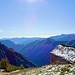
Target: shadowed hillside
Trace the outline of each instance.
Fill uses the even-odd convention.
[[[1,43],[0,44],[0,61],[3,57],[4,58],[8,60],[10,64],[17,66],[21,66],[19,65],[23,64],[25,68],[32,67],[36,67],[36,65],[31,61],[27,58],[23,56],[19,53],[18,53],[12,49],[10,48],[9,48]]]
[[[57,45],[61,44],[65,44],[67,42],[65,41],[56,41],[52,39],[48,38],[48,39],[41,41],[36,41],[31,43],[26,46],[21,50],[20,51],[21,54],[27,57],[39,66],[41,66],[45,65],[50,64],[50,53]],[[34,57],[35,57],[35,58],[34,59]]]

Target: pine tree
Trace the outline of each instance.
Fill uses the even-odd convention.
[[[7,64],[8,64],[7,60],[3,58],[1,61],[1,67],[2,69],[6,69],[7,68]]]
[[[22,63],[19,68],[20,70],[24,69],[24,67]]]

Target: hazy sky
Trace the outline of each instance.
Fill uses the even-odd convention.
[[[26,37],[31,36],[37,36],[46,37],[48,36],[60,34],[75,33],[75,0],[0,0],[0,37],[4,37],[2,38],[9,37],[19,37],[28,36]]]

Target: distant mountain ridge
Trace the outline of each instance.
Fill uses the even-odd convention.
[[[46,38],[36,38],[38,37],[32,38],[26,38],[22,37],[24,38],[12,38],[7,40],[10,40],[16,44],[26,45],[32,42],[38,40],[42,40]]]
[[[0,42],[10,48],[12,48],[16,51],[19,52],[24,46],[25,45],[16,44],[9,40],[0,40]]]
[[[70,41],[75,39],[75,34],[64,34],[60,35],[49,37],[55,40],[56,41]]]
[[[21,66],[19,65],[23,64],[25,68],[32,67],[36,67],[36,65],[26,57],[25,57],[19,53],[10,48],[9,48],[3,44],[1,42],[0,44],[0,60],[3,58],[8,59],[9,63],[16,66]]]

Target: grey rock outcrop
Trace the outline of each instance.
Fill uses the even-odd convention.
[[[51,53],[50,51],[50,57],[51,63],[60,63],[58,64],[67,63],[74,63],[75,61],[75,48],[71,46],[62,45],[58,45]]]

